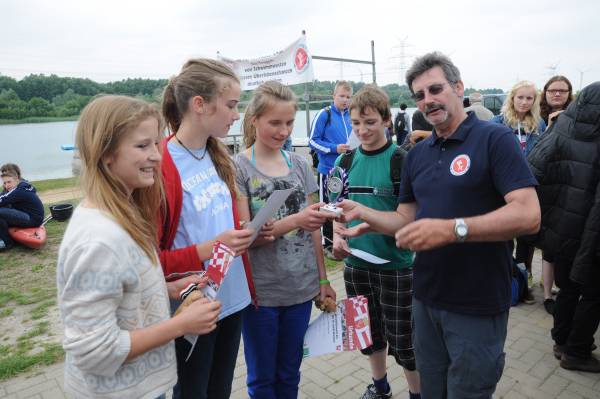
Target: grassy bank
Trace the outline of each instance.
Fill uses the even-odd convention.
[[[69,117],[29,117],[21,119],[0,119],[0,125],[13,124],[41,123],[55,122],[66,121],[76,121],[79,116],[71,116]]]
[[[58,248],[62,239],[67,223],[52,220],[46,224],[48,238],[45,246],[37,251],[17,245],[9,251],[0,254],[0,316],[0,381],[17,375],[37,365],[47,365],[62,361],[64,354],[61,346],[60,325],[56,296],[56,261]]]
[[[31,182],[35,187],[38,192],[39,193],[44,191],[58,189],[75,187],[78,183],[78,177],[71,177],[69,178],[65,178],[53,179],[34,181]]]

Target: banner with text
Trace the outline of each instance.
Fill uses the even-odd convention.
[[[242,90],[254,90],[261,84],[270,80],[274,80],[286,85],[290,85],[309,82],[313,81],[313,72],[312,59],[306,45],[306,37],[303,35],[297,40],[285,49],[272,55],[254,59],[242,60],[235,60],[218,55],[219,60],[229,65],[240,79]]]

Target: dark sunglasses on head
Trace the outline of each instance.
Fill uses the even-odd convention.
[[[428,94],[435,95],[439,94],[443,91],[445,83],[436,83],[438,84],[434,84],[430,85],[426,90],[430,93]],[[418,102],[422,101],[425,97],[425,91],[422,91],[422,90],[415,93],[410,96],[417,102]]]

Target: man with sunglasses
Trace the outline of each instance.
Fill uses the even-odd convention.
[[[423,398],[491,398],[504,367],[504,350],[511,293],[511,255],[507,241],[516,236],[538,232],[541,212],[535,189],[536,182],[510,130],[504,126],[479,120],[474,114],[466,115],[462,103],[464,88],[459,71],[447,56],[434,52],[418,58],[407,72],[406,80],[419,109],[434,127],[432,135],[415,146],[408,154],[404,162],[398,209],[394,212],[380,212],[347,200],[340,204],[344,211],[343,221],[359,219],[365,222],[350,229],[339,228],[340,235],[355,236],[374,230],[395,236],[397,246],[415,251],[413,283],[414,290],[413,311],[415,356],[421,379]]]

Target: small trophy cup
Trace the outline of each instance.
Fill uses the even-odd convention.
[[[349,190],[348,176],[345,170],[338,166],[331,169],[327,177],[325,186],[327,190],[329,198],[329,203],[319,208],[320,211],[328,213],[335,217],[339,217],[342,213],[343,210],[335,205],[347,197]]]

